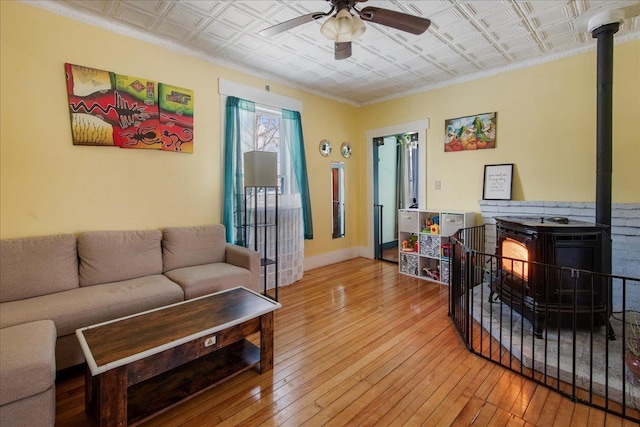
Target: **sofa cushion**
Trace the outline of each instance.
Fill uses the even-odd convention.
[[[146,230],[144,231],[101,231],[83,232],[78,236],[79,274],[80,286],[85,286],[120,281],[162,273],[162,255],[161,242],[162,234],[160,230]]]
[[[18,325],[0,330],[0,367],[0,405],[2,405],[44,392],[52,387],[55,381],[55,354],[56,332],[53,320],[43,320]]]
[[[16,427],[20,426],[27,427],[53,427],[55,424],[56,400],[55,387],[51,388],[41,393],[10,403],[0,406],[0,424],[4,426],[4,420],[11,420],[11,426]]]
[[[0,248],[0,302],[13,301],[76,288],[78,287],[78,268],[76,238],[71,234],[1,240]]]
[[[6,327],[35,320],[46,319],[52,319],[55,323],[59,336],[74,334],[76,329],[170,304],[183,301],[184,294],[180,286],[160,274],[95,286],[83,287],[68,291],[28,299],[0,304],[0,327]]]
[[[163,268],[165,272],[179,268],[187,267],[225,261],[226,239],[225,226],[220,224],[211,224],[213,225],[188,227],[171,227],[163,230],[163,238],[162,242],[163,250]]]
[[[210,264],[181,268],[165,272],[166,276],[181,286],[184,292],[185,299],[189,299],[239,286],[243,286],[258,291],[255,287],[251,272],[246,269],[229,264],[223,263],[212,263]]]

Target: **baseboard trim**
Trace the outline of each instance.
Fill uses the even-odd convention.
[[[363,256],[362,254],[366,248],[354,247],[352,248],[348,248],[326,253],[320,255],[309,257],[305,257],[304,262],[304,271],[311,270],[320,267],[344,261]]]

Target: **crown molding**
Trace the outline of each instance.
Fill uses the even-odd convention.
[[[596,49],[596,43],[589,46],[548,55],[546,56],[510,64],[506,66],[496,68],[451,79],[440,83],[423,86],[406,91],[393,94],[389,96],[375,99],[361,104],[363,106],[375,104],[395,99],[418,94],[458,84],[481,79],[503,73],[526,68],[585,53]],[[614,44],[621,44],[633,40],[640,39],[640,32],[636,32],[618,37],[614,39]]]

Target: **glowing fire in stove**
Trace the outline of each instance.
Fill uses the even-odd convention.
[[[502,243],[502,268],[523,279],[528,281],[528,264],[529,256],[528,251],[525,245],[517,241],[507,237]],[[511,259],[505,259],[507,258],[513,258]]]

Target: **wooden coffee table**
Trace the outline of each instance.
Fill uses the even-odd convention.
[[[232,289],[77,330],[76,333],[87,361],[85,388],[85,407],[90,416],[99,426],[116,426],[135,425],[259,364],[259,373],[273,369],[273,325],[274,311],[281,307],[280,303],[242,287]],[[260,332],[260,346],[253,345],[246,338],[255,332]]]

